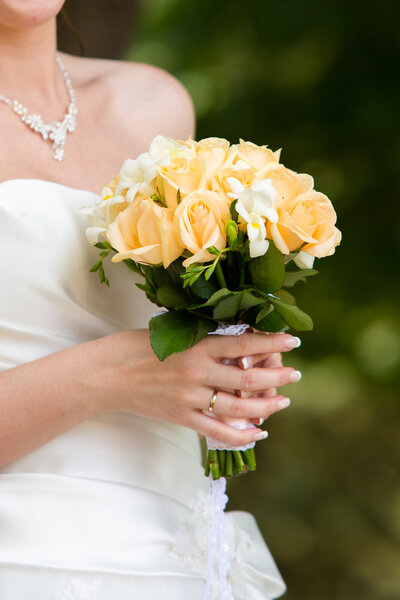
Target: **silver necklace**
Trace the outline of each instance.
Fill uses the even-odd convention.
[[[44,123],[41,116],[37,114],[29,114],[27,108],[16,100],[12,100],[0,93],[0,100],[11,108],[29,128],[38,133],[42,136],[43,140],[47,140],[52,142],[53,158],[61,163],[65,155],[65,151],[64,147],[67,133],[71,133],[75,131],[76,125],[76,118],[78,111],[76,104],[74,91],[67,71],[59,55],[57,53],[56,60],[63,77],[70,101],[63,120],[61,121],[54,121],[48,124]]]

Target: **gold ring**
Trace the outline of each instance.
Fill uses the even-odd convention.
[[[212,395],[208,409],[209,412],[213,412],[213,410],[217,397],[218,391],[214,391]]]

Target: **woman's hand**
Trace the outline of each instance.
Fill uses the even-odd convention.
[[[147,330],[121,332],[110,337],[118,336],[118,344],[114,343],[114,350],[106,368],[100,371],[101,392],[106,400],[104,408],[108,410],[123,410],[188,427],[215,440],[234,446],[245,445],[266,436],[260,429],[238,430],[206,414],[214,390],[219,390],[213,412],[217,416],[261,420],[288,405],[283,395],[276,395],[276,388],[299,380],[300,374],[292,368],[281,366],[279,353],[288,351],[299,345],[299,340],[288,334],[274,334],[248,333],[238,336],[209,336],[193,347],[184,352],[171,355],[162,363],[156,358],[151,348]],[[229,365],[220,362],[224,358],[239,360],[239,364]],[[248,367],[253,360],[253,368],[243,369],[246,359],[240,358],[246,356]],[[243,399],[236,394],[236,390],[251,396]]]

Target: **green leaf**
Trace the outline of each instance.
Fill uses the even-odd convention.
[[[95,272],[99,269],[102,264],[102,259],[99,259],[92,267],[89,272]]]
[[[215,246],[211,246],[207,248],[208,252],[211,254],[219,256],[221,253],[220,249],[219,251]]]
[[[230,206],[230,213],[233,221],[238,222],[238,219],[239,215],[236,209],[236,205],[238,200],[237,199],[233,201]]]
[[[103,249],[110,249],[112,248],[110,243],[107,241],[103,241],[105,242],[98,242],[95,244],[94,244],[96,248]]]
[[[295,305],[296,305],[296,300],[294,296],[286,290],[281,289],[273,294],[283,301],[288,304]]]
[[[275,296],[269,295],[269,300],[274,306],[276,312],[280,314],[289,327],[300,331],[313,330],[313,323],[310,316],[296,306],[288,304],[284,302]]]
[[[218,261],[214,261],[210,267],[205,271],[205,275],[204,275],[206,280],[209,280],[214,272],[215,269]]]
[[[168,273],[166,269],[162,266],[157,266],[155,267],[147,267],[151,269],[151,278],[155,285],[156,289],[160,288],[165,285],[170,284],[170,278]]]
[[[178,206],[181,202],[181,195],[180,188],[178,188],[177,193],[177,204]]]
[[[144,283],[136,283],[135,285],[140,289],[144,291],[148,299],[152,302],[156,304],[158,303],[157,297],[154,292],[153,289],[147,281]]]
[[[268,302],[265,302],[264,306],[261,309],[258,314],[256,318],[256,324],[263,320],[266,317],[274,310],[272,305]]]
[[[285,277],[283,285],[286,287],[291,287],[299,281],[305,282],[307,277],[313,276],[319,273],[314,269],[303,269],[305,270],[293,271],[287,271]]]
[[[241,302],[241,297],[243,292],[230,293],[231,294],[219,302],[214,309],[213,315],[215,319],[221,321],[233,319],[240,310]]]
[[[196,344],[202,340],[209,332],[213,331],[217,328],[217,324],[213,321],[209,319],[204,318],[197,316],[198,320],[198,326],[191,345],[192,346]]]
[[[246,289],[241,292],[241,295],[240,310],[245,310],[258,305],[265,302],[265,298],[262,298],[258,297],[251,293],[251,291]]]
[[[192,345],[197,335],[201,335],[204,330],[200,324],[200,318],[185,311],[181,310],[172,310],[152,318],[149,323],[150,335],[150,341],[154,352],[161,362],[174,353],[184,351]]]
[[[195,295],[202,299],[209,299],[218,289],[215,283],[202,277],[198,277],[196,281],[191,284],[191,289]]]
[[[154,202],[159,203],[164,207],[167,208],[167,204],[166,203],[162,198],[160,195],[154,194],[151,197],[151,198]]]
[[[233,292],[232,292],[226,288],[222,288],[215,292],[208,300],[204,305],[205,306],[216,306],[221,300],[227,296],[233,295],[235,293]]]
[[[140,275],[143,276],[144,276],[141,270],[137,264],[131,259],[124,259],[123,261],[128,268],[135,273]]]
[[[271,241],[268,250],[263,256],[252,259],[249,264],[250,271],[253,283],[255,287],[267,293],[275,292],[281,288],[285,278],[284,256],[275,246]]]
[[[159,303],[167,308],[174,309],[178,309],[182,308],[186,306],[186,301],[183,295],[181,295],[179,291],[170,284],[166,284],[157,290],[157,299]]]
[[[263,318],[256,320],[255,328],[262,331],[273,333],[286,330],[288,329],[288,326],[281,316],[276,312],[272,306],[267,304],[267,306],[262,309],[259,314],[264,313]]]

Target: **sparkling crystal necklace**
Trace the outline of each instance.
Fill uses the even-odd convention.
[[[4,103],[10,107],[30,129],[40,134],[44,140],[48,140],[52,142],[53,158],[60,162],[63,160],[65,153],[64,147],[67,133],[71,133],[75,131],[76,125],[76,118],[78,111],[76,104],[74,91],[67,71],[59,55],[57,53],[56,60],[64,79],[65,86],[67,90],[70,100],[68,108],[62,121],[54,121],[48,124],[44,123],[41,116],[37,114],[28,114],[28,109],[16,100],[12,100],[1,94],[0,95],[0,101]]]

